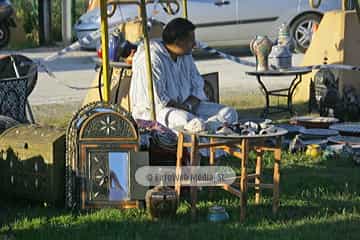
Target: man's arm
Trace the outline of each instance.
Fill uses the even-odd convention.
[[[198,107],[201,101],[200,99],[195,96],[192,95],[190,96],[185,100],[183,104],[190,110],[187,111],[194,113],[196,112],[196,110]]]
[[[175,101],[174,100],[170,100],[167,104],[166,107],[171,107],[183,110],[189,112],[191,112],[191,110],[189,106],[190,105],[188,105],[184,103],[178,103]]]
[[[204,90],[204,80],[200,74],[196,66],[192,57],[191,55],[191,58],[188,60],[191,61],[190,66],[191,88],[192,87],[191,95],[196,98],[200,101],[204,101],[208,100]]]

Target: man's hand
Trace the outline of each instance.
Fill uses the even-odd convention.
[[[167,105],[167,107],[172,107],[183,110],[189,112],[190,112],[190,110],[188,106],[184,104],[178,103],[176,101],[172,100],[170,100]]]
[[[188,107],[190,110],[190,112],[195,113],[200,103],[200,101],[197,97],[193,96],[190,96],[185,100],[184,105],[188,106]]]

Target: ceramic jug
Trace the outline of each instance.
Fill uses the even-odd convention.
[[[311,144],[307,146],[306,155],[311,157],[312,158],[316,158],[320,156],[321,154],[321,150],[320,145],[316,144]]]
[[[272,47],[272,50],[269,56],[269,63],[271,67],[278,69],[287,69],[292,67],[292,54],[289,49],[287,45],[276,45]]]
[[[155,188],[148,190],[145,197],[146,202],[146,206],[150,214],[153,219],[159,218],[170,217],[175,216],[178,205],[177,195],[174,189],[166,186],[162,186],[162,184],[159,184],[161,185],[155,187]]]
[[[266,71],[269,69],[268,64],[268,57],[271,51],[271,49],[273,44],[271,40],[266,36],[256,36],[250,43],[250,49],[253,54],[256,58],[256,70],[259,71]]]
[[[229,219],[229,216],[225,209],[226,208],[224,208],[220,206],[214,206],[209,209],[208,220],[212,222],[221,222],[225,221]]]

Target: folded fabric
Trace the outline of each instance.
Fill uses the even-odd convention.
[[[234,134],[233,130],[231,128],[227,127],[223,127],[217,131],[215,132],[218,134],[227,135]]]
[[[184,130],[189,131],[187,132],[192,132],[192,133],[204,131],[206,126],[205,122],[201,119],[199,118],[195,118],[190,121],[184,126]]]
[[[220,128],[221,128],[222,125],[223,127],[223,123],[219,121],[215,120],[210,120],[212,121],[207,120],[209,121],[206,121],[206,130],[210,133],[214,133]]]

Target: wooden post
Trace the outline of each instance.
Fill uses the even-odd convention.
[[[273,183],[273,206],[272,210],[275,215],[279,207],[279,192],[280,174],[280,170],[281,150],[281,142],[278,138],[276,148],[274,152],[274,156],[275,160],[274,164]]]
[[[262,163],[263,152],[260,148],[256,150],[257,156],[256,160],[255,179],[255,204],[259,204],[260,203],[261,191],[261,186],[260,188],[261,181]]]
[[[216,147],[210,146],[209,151],[210,151],[209,158],[209,162],[210,166],[214,166],[215,164],[215,155]],[[209,198],[211,199],[213,198],[213,194],[215,189],[215,187],[209,187],[208,189],[209,194]],[[216,140],[214,138],[210,137],[210,144],[212,144],[216,142]]]
[[[215,150],[216,148],[212,146],[211,145],[209,152],[210,151],[209,159],[209,163],[212,167],[215,163]],[[210,140],[210,144],[215,143],[215,139],[211,137]]]
[[[195,167],[198,166],[198,140],[195,134],[192,134],[191,137],[191,144],[190,163],[191,167]],[[197,193],[197,188],[196,186],[192,186],[190,187],[191,205],[191,213],[192,219],[195,219],[196,217],[196,211]],[[193,171],[191,171],[191,173],[192,175]],[[190,175],[190,180],[191,178],[191,176]]]
[[[181,175],[181,171],[183,155],[183,150],[184,136],[182,132],[180,132],[178,136],[177,156],[176,167],[176,171],[175,186],[175,190],[177,194],[178,200],[179,202],[180,198],[181,188],[181,183],[180,179]]]
[[[241,169],[240,188],[240,221],[246,220],[245,219],[246,214],[247,198],[247,164],[248,158],[249,144],[248,139],[242,139],[241,146]]]

